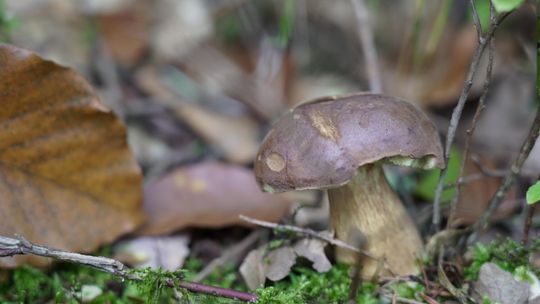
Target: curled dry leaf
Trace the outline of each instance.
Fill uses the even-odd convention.
[[[246,257],[240,267],[240,272],[249,289],[255,289],[263,286],[266,278],[274,281],[278,281],[283,279],[289,275],[292,268],[296,262],[297,257],[303,257],[314,263],[313,268],[319,272],[325,272],[330,270],[331,264],[324,252],[324,249],[327,244],[322,240],[304,238],[296,242],[294,246],[283,246],[268,252],[265,245],[251,251]]]
[[[31,241],[66,250],[87,252],[112,241],[122,234],[132,231],[143,219],[140,207],[141,173],[127,146],[125,128],[112,112],[103,107],[89,84],[80,76],[71,70],[42,59],[31,52],[7,45],[0,45],[0,235],[12,236],[16,234],[22,235]],[[42,258],[20,256],[11,258],[0,258],[0,266],[12,267],[26,261],[41,265],[46,261]]]
[[[292,267],[295,263],[297,257],[295,253],[294,249],[289,246],[284,246],[270,251],[262,263],[267,262],[265,274],[267,278],[273,281],[278,281],[284,278],[289,274]]]
[[[240,272],[247,286],[252,290],[254,290],[262,286],[263,288],[266,277],[266,265],[262,261],[264,256],[265,250],[264,246],[257,249],[253,250],[247,255],[239,269]]]
[[[144,206],[149,218],[147,223],[139,232],[143,234],[159,234],[166,233],[190,226],[197,227],[223,227],[228,225],[241,224],[246,224],[238,219],[240,214],[270,221],[277,221],[288,211],[290,203],[284,196],[267,194],[260,191],[251,170],[238,166],[212,162],[205,162],[178,169],[160,179],[145,186],[144,193]]]
[[[294,250],[297,255],[304,257],[313,263],[312,267],[320,273],[326,272],[330,270],[331,264],[326,255],[324,249],[328,243],[318,239],[306,239],[299,240],[294,246]]]

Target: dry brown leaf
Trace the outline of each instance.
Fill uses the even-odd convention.
[[[139,232],[145,234],[159,234],[166,233],[190,226],[199,227],[223,227],[229,225],[246,224],[238,219],[240,214],[269,221],[278,221],[289,208],[290,202],[282,196],[269,194],[261,192],[255,181],[252,171],[242,167],[214,162],[204,162],[175,170],[161,179],[146,186],[144,190],[144,206],[149,218],[148,223]]]
[[[151,11],[151,3],[147,1],[140,1],[126,9],[122,10],[112,14],[102,15],[97,17],[97,21],[100,31],[102,37],[115,62],[124,66],[132,66],[139,62],[148,46],[148,41],[150,37],[150,28],[152,20]]]
[[[0,235],[12,236],[19,234],[34,242],[71,251],[91,251],[103,244],[111,242],[119,236],[133,230],[142,220],[140,205],[141,173],[127,146],[125,128],[112,112],[103,107],[89,84],[80,76],[71,70],[45,60],[28,51],[11,46],[0,44],[0,215]],[[26,261],[43,265],[44,259],[19,256],[15,258],[0,258],[0,266],[11,267]]]
[[[468,183],[462,186],[459,199],[456,207],[455,222],[462,224],[471,224],[475,223],[487,208],[490,200],[497,190],[502,182],[502,178],[494,178],[490,177],[477,180]],[[516,187],[511,187],[505,197],[504,201],[494,213],[493,218],[495,220],[507,217],[520,206],[516,199]],[[482,173],[472,161],[468,160],[465,167],[465,176],[476,174]],[[495,163],[484,156],[482,159],[483,166],[488,170],[492,170],[496,169]]]
[[[196,105],[183,102],[176,105],[175,112],[179,118],[193,128],[203,139],[222,153],[224,158],[233,163],[246,164],[252,162],[258,150],[259,143],[258,138],[258,126],[255,120],[246,116],[236,116],[228,115],[208,110]]]

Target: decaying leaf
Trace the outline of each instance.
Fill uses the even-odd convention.
[[[240,272],[244,280],[250,289],[255,289],[263,286],[266,278],[274,281],[278,281],[283,279],[289,275],[292,268],[296,262],[297,257],[304,257],[314,263],[313,268],[319,272],[325,272],[331,269],[331,264],[324,252],[324,248],[327,244],[320,240],[304,238],[298,241],[292,246],[284,246],[268,251],[265,245],[253,250],[249,253],[240,267]]]
[[[459,199],[456,207],[455,222],[462,224],[474,224],[487,208],[491,198],[495,193],[502,182],[502,178],[496,178],[490,177],[472,181],[462,186]],[[493,220],[497,220],[508,216],[518,208],[520,204],[516,199],[516,187],[511,187],[506,194],[503,202],[495,212],[493,216]],[[478,167],[469,158],[465,165],[465,176],[468,176],[481,173]],[[487,157],[483,155],[482,159],[483,167],[489,170],[496,170],[495,162],[491,160]]]
[[[326,255],[324,249],[328,243],[322,241],[318,239],[303,239],[294,244],[294,250],[297,255],[304,257],[314,263],[312,267],[320,273],[326,272],[330,270],[331,264]]]
[[[266,267],[265,276],[269,279],[273,281],[278,281],[284,278],[289,274],[292,267],[295,264],[296,256],[294,249],[289,246],[284,246],[271,251],[270,251],[266,257],[262,262],[267,264]]]
[[[263,286],[266,278],[266,265],[262,262],[264,255],[265,251],[265,247],[260,247],[260,248],[253,250],[247,255],[239,269],[240,272],[247,286],[252,290],[256,289]]]
[[[184,263],[185,259],[189,254],[189,248],[188,246],[190,239],[188,235],[177,235],[173,236],[147,236],[139,237],[119,243],[116,248],[115,258],[121,261],[140,268],[145,268],[149,267],[153,269],[161,268],[165,270],[173,271],[181,267]]]
[[[258,128],[257,124],[252,118],[245,116],[232,116],[207,110],[196,105],[185,103],[178,103],[174,111],[182,120],[188,124],[210,144],[223,154],[226,159],[235,163],[245,164],[250,162],[254,159],[258,149]]]
[[[159,234],[166,233],[190,226],[197,227],[219,227],[245,223],[239,220],[240,214],[270,221],[279,220],[289,208],[290,203],[284,196],[267,194],[260,191],[251,170],[242,167],[214,162],[205,162],[178,169],[158,180],[147,185],[144,190],[144,207],[148,215],[148,222],[139,232],[145,234]]]
[[[97,23],[102,37],[115,62],[125,66],[131,66],[138,62],[142,57],[148,46],[148,41],[150,38],[150,29],[152,21],[151,10],[151,3],[146,1],[139,1],[134,4],[132,4],[119,10],[113,10],[113,12],[103,15],[97,16]],[[128,2],[123,0],[119,2]]]
[[[28,51],[0,43],[0,235],[12,236],[19,233],[30,241],[66,250],[87,252],[112,241],[121,235],[131,231],[143,220],[140,205],[141,173],[127,146],[124,126],[114,115],[102,105],[89,84],[80,76],[71,70],[45,60]],[[0,259],[0,266],[12,267],[26,261],[41,265],[46,261],[41,258],[19,256]]]

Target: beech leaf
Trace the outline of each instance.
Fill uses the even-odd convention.
[[[143,219],[140,205],[141,173],[127,146],[125,128],[115,115],[102,105],[91,86],[76,72],[41,58],[33,53],[10,45],[0,44],[0,235],[12,236],[19,233],[30,241],[65,250],[88,252],[114,240],[119,236],[133,230]],[[42,258],[18,256],[0,259],[0,267],[13,267],[23,262],[31,262],[38,265],[47,261]]]
[[[138,231],[142,234],[162,234],[188,227],[223,227],[229,225],[246,224],[238,218],[240,214],[268,221],[277,221],[290,209],[290,201],[285,196],[262,193],[256,182],[252,171],[241,166],[225,164],[213,161],[209,161],[192,165],[177,169],[160,179],[145,186],[144,193],[144,208],[148,216],[148,222]]]

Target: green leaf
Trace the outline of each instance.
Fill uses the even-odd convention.
[[[540,202],[540,180],[539,180],[527,190],[526,197],[527,204],[531,205],[537,203],[539,200]]]
[[[492,2],[496,11],[500,13],[507,12],[511,11],[519,7],[525,1],[523,0],[492,0]]]

